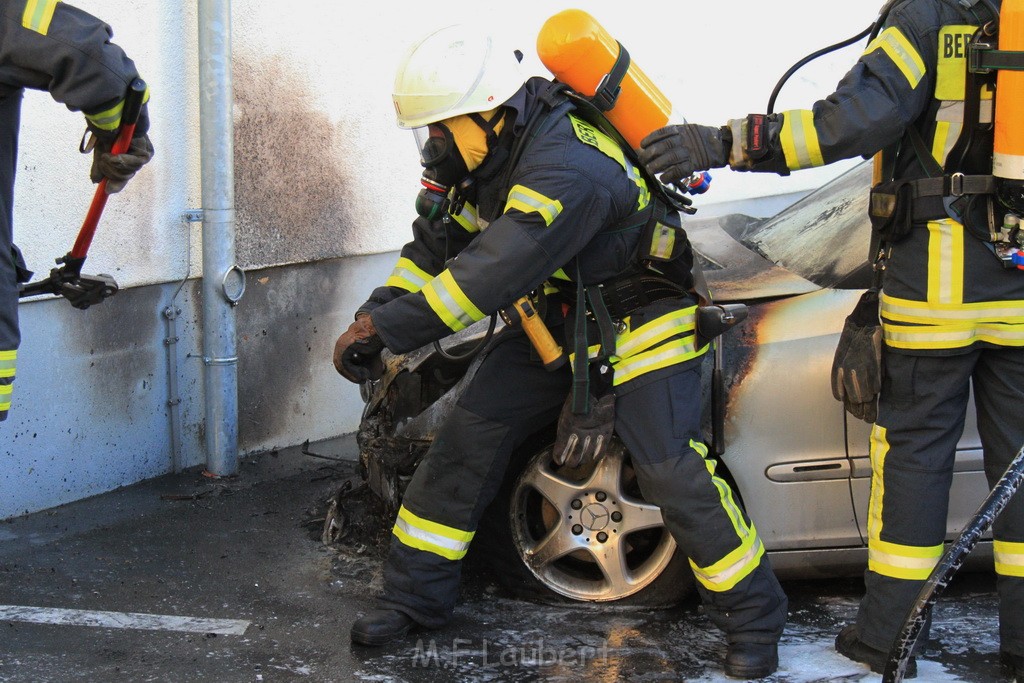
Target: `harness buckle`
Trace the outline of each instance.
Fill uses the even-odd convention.
[[[989,74],[992,70],[985,62],[984,58],[993,50],[994,46],[988,42],[982,42],[975,37],[971,41],[968,45],[967,53],[968,61],[968,70],[973,73],[980,74]]]
[[[961,172],[955,172],[950,177],[949,196],[960,197],[964,195],[964,174]]]

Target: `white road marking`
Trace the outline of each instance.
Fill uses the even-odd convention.
[[[68,609],[5,605],[0,605],[0,621],[9,621],[64,625],[73,625],[106,628],[176,631],[198,633],[214,633],[220,635],[243,635],[251,622],[242,620],[226,619],[211,619],[182,616]]]

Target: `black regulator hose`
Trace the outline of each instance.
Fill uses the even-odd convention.
[[[793,74],[809,62],[819,57],[855,43],[867,36],[875,29],[876,24],[873,24],[856,35],[840,42],[816,51],[806,56],[793,65],[780,79],[773,90],[769,99],[766,111],[767,114],[772,114],[774,109],[775,102],[779,93],[784,85]]]
[[[445,350],[441,347],[440,342],[435,340],[433,343],[435,350],[443,357],[448,360],[455,361],[461,361],[471,358],[481,351],[490,340],[492,338],[496,325],[498,314],[494,312],[491,316],[487,332],[483,338],[469,350],[461,354],[453,354]]]

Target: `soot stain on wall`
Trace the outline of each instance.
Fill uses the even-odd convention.
[[[82,384],[92,389],[95,399],[89,410],[94,414],[113,419],[130,412],[130,403],[141,398],[141,393],[162,389],[166,365],[161,339],[160,316],[162,291],[158,286],[123,289],[113,298],[69,316],[67,328],[61,332],[69,347],[77,348],[76,355],[88,360],[81,370],[89,375],[81,379]]]
[[[287,432],[292,421],[310,412],[321,410],[322,406],[310,405],[306,389],[313,383],[314,373],[333,373],[330,351],[338,331],[328,323],[332,309],[337,305],[335,289],[343,265],[338,259],[325,262],[263,269],[249,272],[250,285],[239,306],[238,317],[239,381],[239,441],[243,451],[263,441],[274,441]]]
[[[246,268],[319,260],[344,255],[344,241],[353,223],[348,207],[353,205],[356,169],[345,166],[346,132],[324,111],[316,107],[316,89],[305,72],[279,58],[236,56],[234,63],[235,145],[234,149],[237,222],[236,252],[238,264]]]

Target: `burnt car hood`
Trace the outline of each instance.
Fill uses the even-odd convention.
[[[758,218],[737,214],[701,219],[698,213],[684,223],[691,242],[697,252],[712,294],[718,302],[740,301],[745,302],[798,295],[826,288],[856,289],[866,287],[870,279],[868,260],[870,229],[867,206],[871,175],[871,162],[864,162],[769,218]]]

